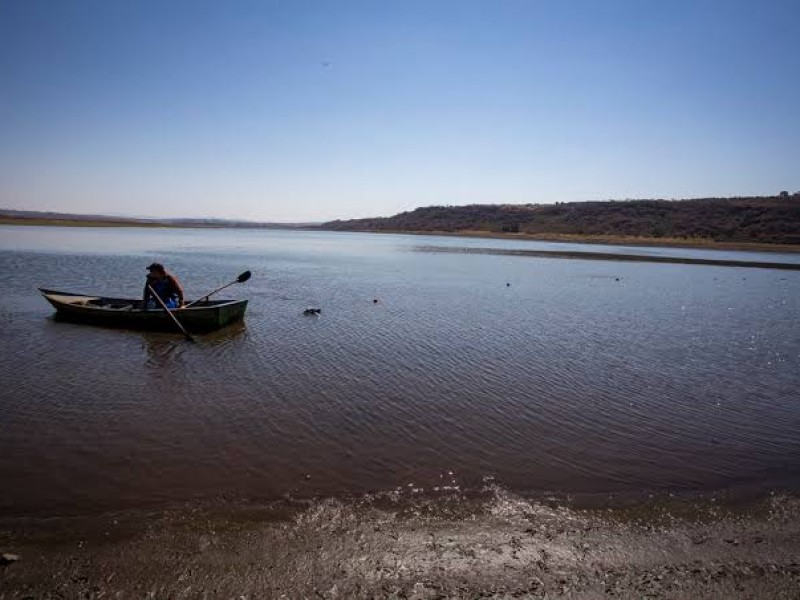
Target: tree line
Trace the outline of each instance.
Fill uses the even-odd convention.
[[[598,236],[629,236],[659,238],[685,238],[732,242],[800,244],[800,193],[782,194],[770,197],[707,198],[686,200],[635,200],[513,205],[495,204],[456,206],[429,206],[389,217],[332,221],[322,225],[323,229],[354,231],[442,232],[453,233],[471,231],[493,233],[552,234]]]

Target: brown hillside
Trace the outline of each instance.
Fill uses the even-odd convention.
[[[800,193],[789,196],[737,198],[713,198],[674,201],[660,200],[642,200],[564,203],[549,205],[482,205],[425,207],[390,217],[329,222],[321,226],[325,229],[347,231],[450,232],[468,231],[507,232],[534,234],[608,235],[662,238],[699,238],[717,241],[800,244]]]

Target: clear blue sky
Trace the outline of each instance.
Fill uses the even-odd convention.
[[[164,216],[209,216],[286,221],[385,215],[429,204],[548,202],[616,198],[767,194],[800,189],[800,1],[702,1],[464,1],[216,1],[0,0],[0,208]]]

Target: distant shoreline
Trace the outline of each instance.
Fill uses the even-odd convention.
[[[171,223],[154,221],[116,220],[86,220],[0,217],[0,225],[108,228],[112,227],[141,228],[261,230],[270,229],[277,229],[307,231],[322,231],[338,233],[361,233],[474,238],[600,245],[688,248],[714,250],[745,251],[783,253],[800,253],[800,245],[740,242],[722,242],[701,238],[655,238],[635,236],[607,235],[549,234],[505,233],[486,231],[466,230],[454,232],[450,231],[361,230],[351,230],[331,229],[314,225],[284,226],[267,224],[239,225]]]
[[[263,224],[255,223],[251,225],[235,224],[228,225],[217,223],[178,223],[138,220],[65,219],[57,219],[0,216],[0,225],[25,226],[83,227],[102,228],[106,227],[141,228],[201,229],[301,229],[305,227],[288,225],[284,226],[278,224]]]
[[[83,227],[124,227],[147,228],[176,227],[184,228],[189,226],[178,226],[166,224],[129,221],[104,221],[53,219],[18,218],[0,217],[0,225],[33,226]],[[200,228],[195,226],[190,228]]]

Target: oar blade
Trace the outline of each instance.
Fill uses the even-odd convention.
[[[251,278],[251,273],[249,270],[244,272],[237,277],[237,282],[239,283],[243,283],[247,281]]]

